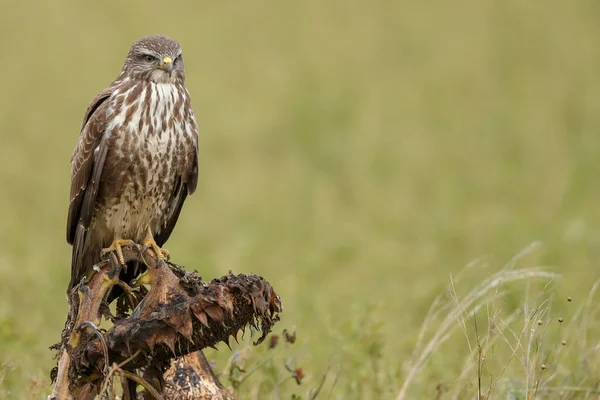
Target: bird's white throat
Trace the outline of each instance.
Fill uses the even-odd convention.
[[[151,74],[151,81],[157,83],[169,83],[173,84],[177,81],[175,73],[168,73],[165,71],[161,69],[155,69]]]

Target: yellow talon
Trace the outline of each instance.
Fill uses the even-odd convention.
[[[151,248],[154,252],[156,256],[159,260],[165,259],[169,260],[170,254],[168,250],[160,248],[154,239],[150,229],[148,227],[146,237],[143,243],[144,249]]]
[[[122,249],[122,246],[128,245],[132,246],[136,244],[131,240],[115,239],[112,243],[110,247],[102,249],[101,255],[103,257],[109,253],[114,251],[117,255],[120,264],[125,266],[125,261]]]

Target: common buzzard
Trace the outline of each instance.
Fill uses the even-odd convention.
[[[67,241],[73,245],[71,278],[68,291],[80,282],[107,251],[115,251],[121,263],[124,263],[121,246],[132,241],[151,247],[159,257],[169,254],[160,247],[167,241],[176,223],[186,197],[195,191],[198,177],[197,145],[198,127],[184,83],[185,78],[182,51],[178,42],[165,36],[149,36],[136,41],[131,47],[121,72],[111,85],[96,96],[86,110],[79,138],[71,160],[71,186],[67,225]]]

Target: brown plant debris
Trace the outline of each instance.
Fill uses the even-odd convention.
[[[254,345],[262,342],[279,319],[278,314],[282,311],[280,299],[268,282],[259,276],[230,273],[209,283],[203,282],[196,272],[187,272],[182,267],[157,259],[151,249],[142,255],[138,246],[123,247],[126,263],[140,262],[145,270],[132,284],[120,281],[119,276],[124,266],[112,255],[94,267],[94,273],[75,287],[70,296],[71,309],[61,337],[61,343],[54,346],[58,351],[59,364],[51,374],[56,383],[52,396],[57,399],[86,398],[113,393],[112,379],[115,375],[121,377],[125,398],[137,398],[136,388],[139,384],[147,389],[144,398],[151,398],[162,392],[166,385],[167,398],[173,398],[173,392],[179,390],[179,398],[217,398],[230,399],[228,392],[218,383],[200,350],[223,341],[229,346],[229,337],[237,338],[248,326],[263,333]],[[212,397],[186,397],[189,393],[177,385],[181,371],[193,371],[205,387],[195,388],[199,393],[212,393]],[[123,292],[117,299],[117,315],[112,315],[105,298],[114,285],[119,285]],[[114,325],[107,331],[98,329],[102,316],[113,321]],[[178,358],[170,375],[164,375],[174,358]],[[215,397],[216,389],[221,397]]]
[[[164,374],[165,384],[164,395],[165,399],[180,400],[235,400],[231,393],[224,388],[213,373],[207,361],[202,352],[198,351],[178,358],[172,362],[171,366]]]

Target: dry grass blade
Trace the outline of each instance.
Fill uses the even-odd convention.
[[[427,318],[423,323],[424,327],[434,325],[433,316],[440,315],[446,315],[442,320],[437,322],[437,328],[426,343],[421,345],[419,340],[420,348],[415,349],[415,357],[397,396],[397,400],[407,399],[409,387],[419,371],[431,353],[442,345],[460,326],[468,339],[465,317],[473,316],[486,303],[497,299],[503,296],[505,292],[497,291],[501,286],[510,282],[531,279],[555,279],[558,275],[535,268],[513,269],[517,260],[538,246],[533,244],[508,263],[506,268],[493,275],[477,285],[461,298],[457,295],[452,278],[447,290],[451,293],[452,303],[437,301],[438,309],[429,312]],[[425,337],[424,332],[419,338]],[[469,343],[469,347],[473,353],[472,347]]]
[[[13,368],[11,364],[8,362],[4,362],[0,368],[0,387],[3,383],[7,372]]]

